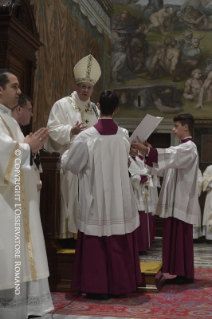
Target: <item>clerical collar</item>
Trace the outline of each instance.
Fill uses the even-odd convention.
[[[189,141],[193,141],[192,136],[189,136],[185,137],[182,141],[181,139],[181,143],[185,143]]]
[[[7,107],[0,103],[0,109],[2,112],[7,114],[11,116],[12,114],[11,109],[7,108]]]

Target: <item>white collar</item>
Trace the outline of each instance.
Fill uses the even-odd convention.
[[[190,138],[192,139],[192,136],[188,136],[182,139],[183,140]]]
[[[0,110],[4,113],[8,114],[8,115],[12,116],[12,114],[11,109],[7,108],[7,107],[0,103]]]

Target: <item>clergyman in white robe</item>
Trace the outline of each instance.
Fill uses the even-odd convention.
[[[28,144],[24,143],[24,137],[18,124],[12,117],[10,109],[0,103],[0,142],[1,150],[0,173],[0,260],[0,319],[25,319],[30,315],[42,315],[54,309],[51,298],[48,282],[49,272],[41,223],[37,193],[37,177],[34,168],[30,164],[30,148]]]
[[[97,123],[98,119],[93,109],[93,103],[89,101],[84,102],[80,100],[76,91],[74,91],[71,95],[63,98],[55,103],[52,108],[49,117],[47,125],[49,129],[49,139],[44,147],[50,152],[59,152],[62,157],[64,152],[70,148],[71,144],[75,138],[75,136],[70,136],[70,131],[77,121],[80,123],[84,122],[88,128]],[[59,236],[61,239],[65,238],[76,237],[78,229],[77,227],[78,205],[78,180],[77,176],[69,172],[64,176],[61,170],[60,179],[61,200],[60,223],[60,229]]]

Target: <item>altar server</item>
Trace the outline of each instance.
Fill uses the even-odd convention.
[[[130,177],[136,200],[139,212],[140,222],[140,226],[137,228],[136,232],[138,240],[138,247],[140,255],[145,255],[150,247],[152,243],[155,233],[154,220],[153,220],[158,200],[157,185],[154,184],[157,183],[157,176],[152,177],[152,176],[148,174],[147,168],[141,155],[136,152],[138,151],[131,147],[130,158],[131,156],[131,163],[129,167]]]
[[[73,290],[81,291],[94,298],[106,298],[110,295],[118,296],[135,291],[137,286],[142,281],[141,276],[136,235],[135,230],[139,225],[139,215],[128,174],[128,160],[130,145],[127,131],[116,125],[112,119],[113,115],[118,111],[118,97],[113,91],[102,91],[98,106],[100,110],[100,118],[97,124],[81,133],[76,138],[68,151],[62,156],[62,167],[65,172],[70,170],[74,174],[78,174],[79,180],[79,202],[80,208],[78,218],[78,237],[74,263],[72,286]]]
[[[192,283],[194,280],[194,266],[193,243],[193,225],[197,225],[199,213],[198,206],[198,167],[199,162],[197,149],[192,140],[192,136],[194,121],[192,114],[179,114],[173,118],[174,124],[173,133],[181,140],[181,144],[177,146],[164,149],[151,148],[148,143],[143,144],[141,141],[133,143],[132,146],[142,152],[146,155],[146,164],[152,167],[149,171],[151,175],[160,173],[161,169],[164,173],[164,178],[159,198],[156,214],[164,218],[163,235],[163,248],[162,257],[163,261],[162,272],[177,275],[176,278],[167,280],[167,283],[180,284]]]

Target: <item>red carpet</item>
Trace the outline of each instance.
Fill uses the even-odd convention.
[[[52,293],[52,296],[55,308],[59,310],[55,314],[98,316],[123,317],[128,318],[169,319],[183,318],[184,319],[195,319],[199,318],[203,319],[212,318],[212,269],[204,269],[200,268],[195,270],[195,281],[193,284],[181,286],[175,285],[165,285],[160,293],[152,294],[142,293],[144,294],[135,293],[127,295],[127,297],[122,299],[111,299],[107,301],[99,301],[86,299],[85,297],[76,295],[71,293]],[[62,310],[58,308],[65,306]]]

